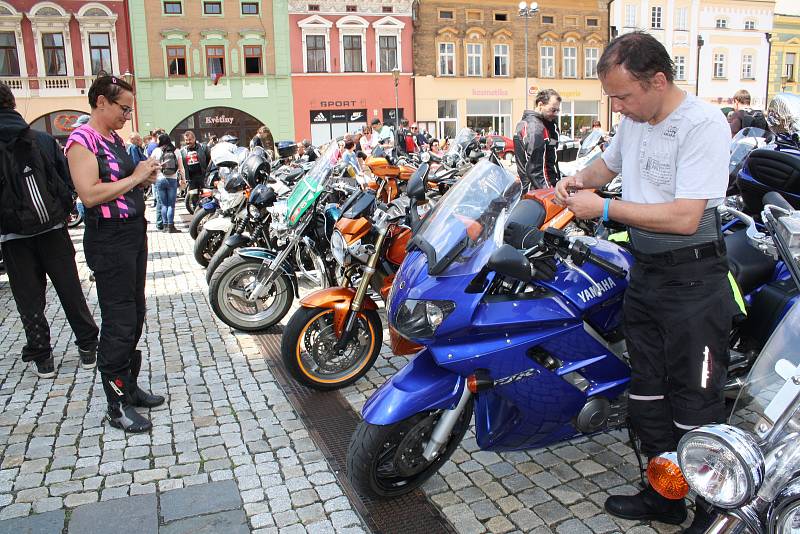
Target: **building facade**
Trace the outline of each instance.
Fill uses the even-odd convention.
[[[768,35],[772,30],[774,0],[660,0],[613,0],[611,7],[612,34],[641,30],[651,33],[664,45],[674,60],[676,83],[683,89],[721,107],[731,107],[733,94],[740,89],[749,90],[752,99],[751,104],[754,108],[764,108],[768,75],[769,49]]]
[[[294,121],[298,139],[305,138],[318,145],[340,135],[357,131],[374,118],[379,118],[386,124],[395,125],[395,107],[400,117],[415,121],[412,73],[412,13],[410,0],[336,0],[323,2],[316,0],[289,0],[289,29],[291,36],[292,82],[294,101]]]
[[[605,105],[596,72],[597,62],[607,42],[608,28],[607,10],[596,0],[543,1],[539,3],[539,11],[528,18],[520,17],[516,5],[492,0],[484,2],[457,2],[453,0],[436,0],[417,4],[414,35],[415,95],[417,121],[438,137],[452,137],[462,126],[511,136],[515,125],[526,107],[526,92],[529,96],[528,107],[532,109],[535,95],[540,89],[553,88],[563,97],[560,126],[563,135],[576,136],[598,118],[605,124]],[[525,47],[526,23],[528,46],[527,55]],[[526,62],[528,78],[526,87]]]
[[[771,51],[768,94],[770,99],[778,93],[785,92],[800,94],[800,79],[798,79],[798,63],[800,59],[800,6],[797,6],[790,14],[776,13],[773,22],[773,30],[771,38]]]
[[[176,141],[184,131],[191,130],[202,140],[227,134],[236,135],[244,145],[262,124],[269,127],[276,141],[294,137],[289,58],[286,3],[279,0],[129,0],[134,66],[138,127],[142,133],[163,127]]]
[[[14,0],[0,2],[0,80],[11,87],[17,100],[17,109],[34,128],[50,133],[63,142],[72,130],[72,124],[79,115],[89,112],[87,91],[94,77],[102,71],[130,78],[131,66],[127,14],[123,0],[84,1],[70,0],[49,1]]]

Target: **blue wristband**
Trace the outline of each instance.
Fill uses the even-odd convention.
[[[612,199],[610,198],[606,198],[604,202],[602,218],[603,223],[604,222],[609,222],[609,207]]]

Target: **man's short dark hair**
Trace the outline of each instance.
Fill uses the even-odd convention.
[[[407,118],[402,118],[400,122],[401,126],[406,127],[409,125],[409,122]]]
[[[543,89],[538,92],[535,99],[535,104],[548,104],[553,96],[561,103],[562,99],[558,92],[553,89]]]
[[[0,82],[0,109],[7,110],[12,110],[16,108],[16,103],[15,98],[12,91],[9,86],[4,83]]]
[[[374,126],[378,124],[381,124],[381,120],[378,118],[374,118],[371,122],[371,126]]]
[[[674,81],[674,64],[669,54],[663,45],[653,36],[641,31],[635,31],[618,37],[611,41],[601,56],[597,66],[598,76],[603,77],[614,67],[621,66],[641,83],[646,85],[659,72],[663,73],[669,83]]]
[[[744,89],[740,89],[733,95],[733,100],[747,106],[751,105],[751,96],[749,92]]]

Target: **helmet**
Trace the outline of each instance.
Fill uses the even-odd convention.
[[[251,154],[239,165],[239,170],[243,178],[252,189],[258,184],[266,180],[269,175],[270,169],[270,165],[268,160],[262,153],[256,152]]]
[[[259,208],[269,207],[273,204],[277,198],[277,196],[273,188],[263,184],[258,184],[251,192],[249,199],[249,203]]]
[[[246,183],[240,172],[237,170],[232,170],[225,178],[225,190],[230,193],[234,193],[243,190],[246,184]]]

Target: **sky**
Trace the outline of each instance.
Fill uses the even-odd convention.
[[[800,16],[800,0],[776,0],[775,7],[775,13],[783,14],[796,15]]]

